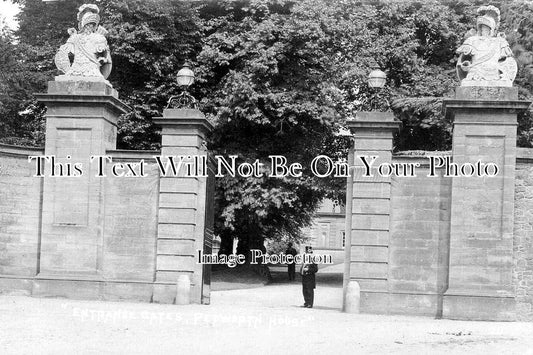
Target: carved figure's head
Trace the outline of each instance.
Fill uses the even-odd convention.
[[[88,24],[93,24],[95,29],[97,28],[100,21],[99,10],[98,6],[94,4],[85,4],[80,7],[77,16],[78,21],[79,25],[79,30],[83,30]]]
[[[478,35],[485,35],[484,27],[487,26],[490,30],[489,36],[494,36],[499,25],[500,19],[500,13],[499,9],[491,5],[486,6],[481,6],[477,11],[479,15],[476,22],[477,26]]]
[[[98,25],[100,20],[100,16],[98,14],[92,13],[86,13],[83,17],[81,22],[81,26],[82,30],[86,26],[90,24],[94,24],[94,28],[96,28]]]
[[[494,33],[496,25],[495,21],[493,18],[486,16],[481,16],[477,18],[477,28],[479,33],[483,33],[483,27],[487,26],[490,30],[490,34]]]

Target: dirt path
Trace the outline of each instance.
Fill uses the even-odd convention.
[[[341,290],[337,287],[318,287],[316,294],[316,307],[312,309],[299,308],[302,301],[300,285],[295,283],[240,290],[213,292],[211,306],[192,305],[186,306],[31,298],[19,296],[0,296],[0,354],[165,354],[170,353],[193,354],[388,354],[533,354],[533,323],[466,322],[410,317],[344,314],[340,312]]]

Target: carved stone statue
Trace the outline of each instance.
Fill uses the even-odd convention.
[[[110,74],[112,65],[110,53],[106,38],[107,31],[101,26],[99,26],[100,19],[98,6],[93,4],[85,4],[80,7],[77,15],[79,32],[73,28],[68,29],[70,36],[66,43],[61,46],[55,57],[55,63],[58,69],[62,71],[65,75],[57,78],[68,77],[68,80],[105,80]]]
[[[457,73],[462,86],[511,86],[517,74],[517,64],[513,57],[513,54],[503,33],[496,34],[500,20],[500,13],[499,9],[491,5],[487,6],[482,6],[478,9],[477,28],[473,35],[467,38],[465,41],[457,50],[460,55],[457,65]]]

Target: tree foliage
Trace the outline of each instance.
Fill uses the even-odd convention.
[[[452,95],[457,82],[455,71],[456,49],[464,39],[464,35],[475,23],[475,12],[481,1],[454,1],[364,2],[353,0],[274,0],[220,0],[199,2],[172,0],[101,0],[96,2],[102,9],[102,25],[108,29],[114,68],[109,80],[133,110],[119,120],[119,149],[157,149],[160,144],[159,132],[151,118],[159,116],[169,97],[179,91],[174,76],[186,60],[192,63],[197,79],[191,91],[200,101],[201,109],[216,126],[209,143],[212,151],[223,156],[239,155],[239,162],[258,160],[269,167],[268,155],[284,155],[289,163],[300,162],[303,167],[302,178],[221,178],[217,180],[216,201],[217,210],[216,231],[227,245],[235,235],[248,247],[260,244],[264,238],[278,239],[284,236],[297,236],[302,228],[310,222],[312,213],[324,196],[342,200],[345,179],[316,178],[309,170],[311,160],[321,153],[342,160],[350,141],[338,134],[346,119],[371,106],[392,110],[404,126],[395,141],[395,149],[447,150],[451,144],[451,123],[445,119],[441,108],[442,98]],[[56,50],[67,38],[66,28],[75,26],[76,9],[84,0],[50,3],[39,0],[13,0],[22,6],[17,34],[2,32],[0,38],[0,141],[37,145],[43,142],[43,107],[33,99],[32,93],[45,91],[45,82],[57,74],[52,61]],[[505,32],[521,67],[516,82],[522,99],[531,98],[533,70],[533,5],[524,1],[507,2],[493,3],[502,10],[501,31]],[[389,77],[387,87],[378,94],[365,85],[370,63],[375,60]],[[519,146],[533,146],[533,119],[530,111],[519,116]]]

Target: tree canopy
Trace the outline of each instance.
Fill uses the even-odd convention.
[[[185,61],[190,61],[197,77],[191,93],[200,100],[200,108],[216,126],[209,143],[215,153],[225,155],[237,154],[241,161],[269,163],[268,155],[284,155],[289,163],[299,162],[305,167],[302,178],[221,178],[216,181],[216,231],[226,242],[237,236],[246,246],[260,244],[263,238],[278,238],[284,235],[298,236],[302,227],[309,223],[313,212],[324,197],[342,200],[345,179],[318,178],[306,170],[313,158],[321,154],[340,159],[345,156],[349,141],[338,134],[347,118],[368,107],[368,103],[375,94],[365,83],[373,59],[388,73],[388,86],[380,93],[383,110],[389,105],[404,126],[395,141],[395,149],[447,150],[451,144],[451,123],[446,120],[441,109],[442,98],[451,95],[458,84],[455,73],[456,49],[464,39],[465,33],[474,26],[475,11],[482,2],[456,1],[363,2],[352,0],[278,0],[204,1],[154,0],[95,0],[102,10],[102,25],[107,29],[113,60],[113,71],[109,80],[133,110],[119,120],[119,149],[157,149],[160,145],[159,132],[151,118],[159,116],[169,97],[178,92],[175,75]],[[55,51],[67,38],[67,28],[74,27],[76,10],[84,1],[76,0],[47,4],[39,0],[13,0],[21,5],[18,30],[15,34],[3,31],[0,35],[0,142],[36,145],[43,144],[43,107],[35,101],[32,93],[45,91],[46,82],[58,74],[52,64]],[[520,65],[517,81],[521,98],[531,98],[533,70],[533,4],[524,1],[502,2],[498,5],[503,13],[500,30],[506,33]],[[533,118],[529,111],[520,115],[518,145],[533,147]]]

